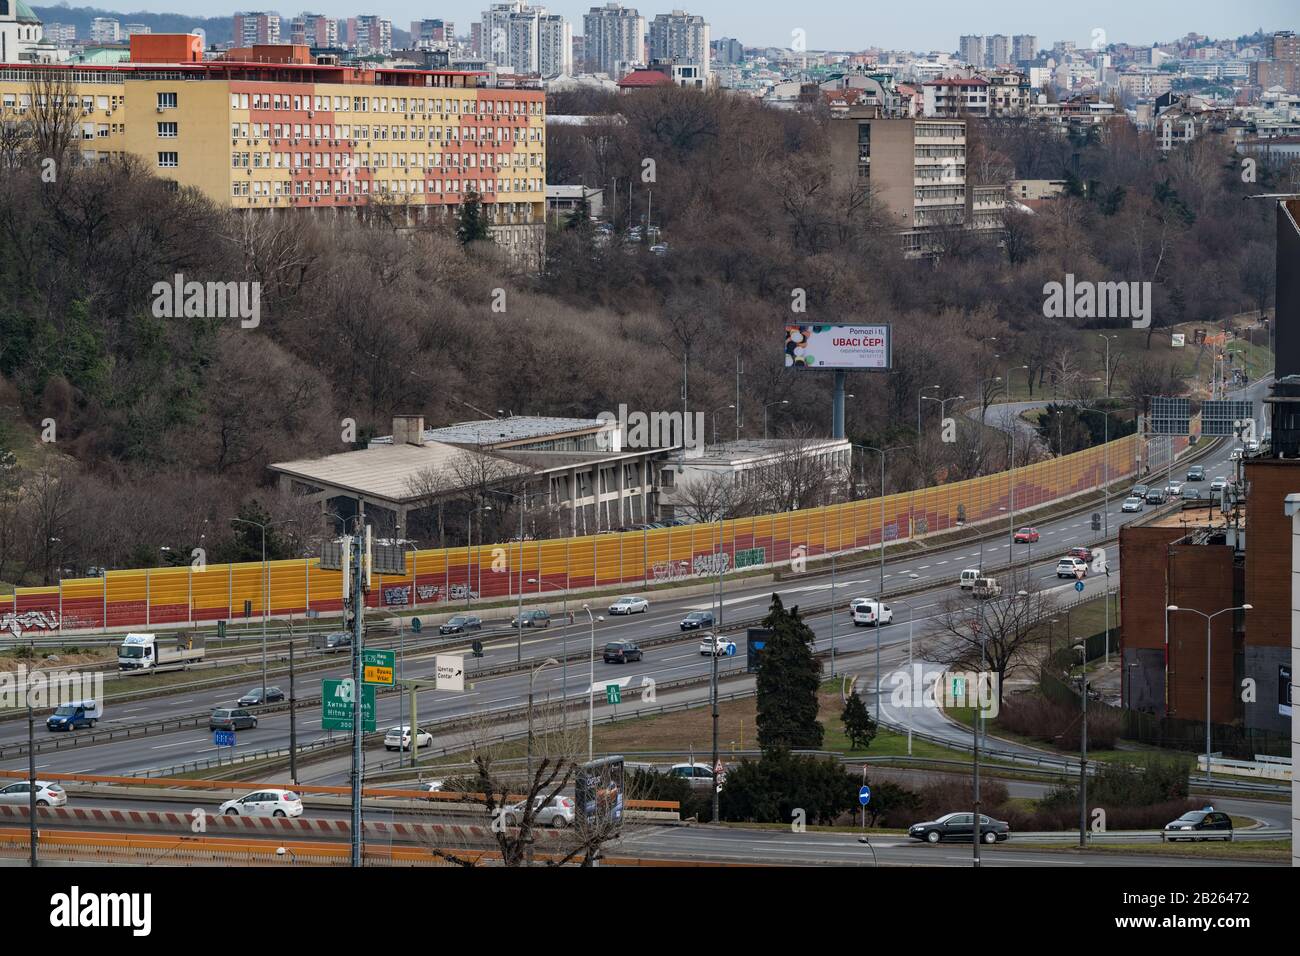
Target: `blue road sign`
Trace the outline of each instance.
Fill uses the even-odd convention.
[[[214,730],[214,745],[218,747],[226,746],[231,747],[235,746],[236,742],[236,735],[234,731],[218,730]]]
[[[864,785],[859,789],[858,797],[860,804],[865,807],[869,804],[871,793],[869,786]]]
[[[736,653],[736,647],[734,643],[727,645],[725,650],[726,656],[734,656]]]
[[[1075,582],[1074,589],[1078,592],[1083,592],[1085,588],[1085,583],[1081,580]]]

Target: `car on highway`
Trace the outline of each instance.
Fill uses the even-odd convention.
[[[618,641],[605,644],[603,652],[603,662],[608,663],[628,663],[634,661],[642,661],[644,652],[634,643],[629,641]]]
[[[886,625],[892,623],[893,617],[892,609],[887,605],[875,601],[867,600],[853,608],[853,622],[855,626],[871,626]]]
[[[1204,500],[1204,497],[1199,489],[1185,487],[1180,497],[1183,502]]]
[[[60,705],[47,720],[47,730],[69,732],[82,727],[93,729],[103,714],[103,707],[92,699],[82,701],[73,701]]]
[[[1023,527],[1015,531],[1013,537],[1013,543],[1035,543],[1039,541],[1040,535],[1037,529],[1032,527]]]
[[[267,703],[281,702],[286,698],[283,689],[273,686],[265,688],[265,701],[263,697],[263,690],[260,686],[251,689],[237,701],[238,706],[242,707],[255,706]]]
[[[1210,805],[1201,810],[1190,811],[1167,824],[1161,832],[1162,842],[1173,842],[1179,840],[1187,840],[1192,841],[1221,839],[1231,842],[1235,838],[1231,818],[1225,813],[1216,810]]]
[[[58,784],[39,780],[35,781],[36,791],[36,806],[41,807],[58,807],[65,806],[67,802],[67,792]],[[21,781],[0,788],[0,804],[29,806],[31,789],[28,781]]]
[[[699,644],[699,653],[703,656],[733,656],[736,652],[736,646],[734,642],[717,635],[706,634]]]
[[[534,797],[533,825],[561,829],[572,825],[574,821],[574,801],[567,796],[559,795],[548,800],[543,796]],[[526,806],[525,800],[521,802],[503,807],[498,807],[492,812],[493,819],[502,818],[505,826],[510,827],[520,826]]]
[[[614,615],[623,615],[637,613],[644,613],[648,611],[648,602],[645,598],[627,596],[617,599],[609,608],[609,614]]]
[[[1082,578],[1087,576],[1088,564],[1084,561],[1075,557],[1064,557],[1058,561],[1056,568],[1056,577],[1061,578]]]
[[[1138,497],[1145,499],[1146,495],[1149,490],[1149,486],[1142,484],[1138,484],[1133,487],[1130,492],[1130,496]]]
[[[435,779],[429,781],[425,787],[425,791],[429,793],[438,793],[445,792],[445,781],[441,779]]]
[[[1125,513],[1133,513],[1142,512],[1144,505],[1144,498],[1133,495],[1126,498],[1121,505],[1121,511]]]
[[[1260,450],[1261,444],[1259,440],[1255,439],[1250,439],[1245,442],[1244,447],[1247,453],[1256,453]]]
[[[1149,505],[1159,505],[1165,503],[1166,497],[1164,491],[1158,488],[1150,488],[1145,495],[1145,502]]]
[[[1186,475],[1186,481],[1191,482],[1197,482],[1205,480],[1205,468],[1201,465],[1194,465],[1188,468]]]
[[[1066,553],[1065,557],[1077,558],[1086,562],[1091,561],[1093,556],[1091,549],[1086,547],[1072,547]]]
[[[241,797],[228,800],[220,805],[218,813],[222,815],[260,817],[297,817],[303,814],[303,806],[300,796],[293,791],[282,789],[268,789],[253,792]]]
[[[713,769],[706,763],[695,762],[697,763],[680,763],[672,765],[668,772],[669,776],[686,780],[692,788],[711,790],[713,785],[714,775]]]
[[[1222,492],[1228,486],[1229,482],[1227,478],[1223,476],[1218,476],[1211,482],[1210,489],[1212,495],[1216,492]]]
[[[471,615],[455,615],[439,626],[439,635],[459,634],[468,631],[480,630],[483,624],[479,617]]]
[[[680,629],[684,631],[714,626],[714,619],[713,612],[709,611],[692,611],[680,623]]]
[[[1165,496],[1170,499],[1181,497],[1183,489],[1183,483],[1176,480],[1171,480],[1164,488]]]
[[[257,729],[257,718],[245,709],[231,708],[219,708],[212,711],[209,721],[209,730],[226,730]]]
[[[969,812],[953,812],[933,820],[912,825],[908,832],[909,837],[933,844],[950,839],[970,841],[974,838],[974,814]],[[984,815],[980,815],[980,831],[981,841],[987,844],[1009,840],[1010,827],[1006,822],[993,819]]]
[[[976,581],[982,577],[982,572],[978,569],[963,569],[959,578],[959,588],[966,590],[973,589]]]
[[[549,612],[539,609],[527,610],[511,619],[510,627],[515,628],[521,627],[542,628],[549,627],[550,621]]]
[[[400,725],[391,728],[385,735],[384,744],[386,750],[409,750],[411,746],[411,738],[410,725]],[[421,749],[433,746],[433,734],[416,728],[416,746]]]

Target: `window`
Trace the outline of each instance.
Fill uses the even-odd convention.
[[[159,122],[157,125],[157,133],[160,138],[176,138],[178,134],[178,124],[175,122]]]
[[[177,152],[158,152],[158,166],[162,168],[176,168],[179,164]]]
[[[169,93],[163,93],[161,92],[157,94],[157,105],[158,109],[173,109],[177,108],[177,94],[173,92]]]

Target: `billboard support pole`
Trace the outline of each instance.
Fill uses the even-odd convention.
[[[832,438],[842,440],[845,436],[845,394],[846,370],[837,368],[834,372]]]

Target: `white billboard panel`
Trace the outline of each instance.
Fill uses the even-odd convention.
[[[891,346],[890,327],[886,324],[866,324],[858,325],[843,324],[839,325],[786,325],[785,330],[785,367],[803,368],[888,370],[891,366]]]

